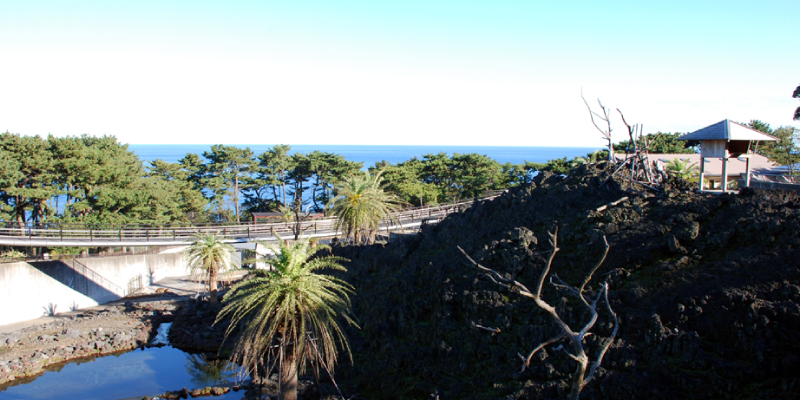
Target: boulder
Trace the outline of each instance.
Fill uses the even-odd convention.
[[[219,396],[224,394],[230,391],[230,388],[214,387],[212,387],[211,390],[211,394],[215,396]]]
[[[12,332],[12,333],[0,335],[0,346],[6,345],[10,345],[19,341],[19,333],[17,332]]]
[[[123,332],[115,334],[112,339],[114,343],[115,344],[119,344],[127,342],[131,340],[131,336]]]
[[[77,329],[71,328],[66,328],[68,329],[64,330],[63,334],[70,338],[75,338],[81,335],[81,331]]]

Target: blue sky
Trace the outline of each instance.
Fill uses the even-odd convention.
[[[800,57],[796,18],[800,13],[800,1],[571,2],[507,1],[217,1],[7,1],[0,2],[0,55],[0,130],[29,135],[115,135],[124,143],[331,144],[435,144],[557,146],[602,146],[603,142],[591,123],[580,96],[581,88],[593,107],[598,97],[612,109],[620,108],[629,122],[643,124],[646,131],[692,131],[727,118],[739,121],[760,119],[775,126],[792,124],[791,115],[800,103],[790,95],[800,83]],[[615,142],[628,136],[617,113],[612,116]]]

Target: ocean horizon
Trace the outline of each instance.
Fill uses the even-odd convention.
[[[406,161],[414,157],[421,158],[427,154],[436,154],[443,152],[449,155],[475,153],[487,156],[501,163],[523,164],[525,161],[543,163],[549,160],[564,157],[571,158],[585,155],[601,148],[599,147],[545,147],[523,146],[471,146],[449,145],[439,146],[431,145],[291,145],[290,154],[298,153],[305,154],[316,150],[343,155],[348,161],[363,162],[364,168],[373,166],[378,162],[385,161],[395,164]],[[128,149],[134,152],[144,162],[158,159],[174,163],[190,152],[202,156],[203,152],[210,151],[212,144],[129,144]],[[272,148],[275,144],[230,145],[241,148],[249,147],[256,156]]]

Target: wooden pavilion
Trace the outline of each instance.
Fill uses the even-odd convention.
[[[704,189],[703,184],[705,172],[705,158],[717,158],[722,160],[722,190],[724,193],[727,189],[728,162],[731,157],[746,161],[745,176],[746,187],[750,185],[750,159],[755,144],[761,141],[775,141],[779,139],[735,122],[726,119],[719,122],[683,136],[677,139],[685,141],[699,141],[701,146],[700,167],[700,190]]]

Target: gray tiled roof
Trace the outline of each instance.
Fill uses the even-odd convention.
[[[717,123],[680,137],[676,140],[721,140],[772,141],[776,141],[779,139],[735,122],[726,119]]]

